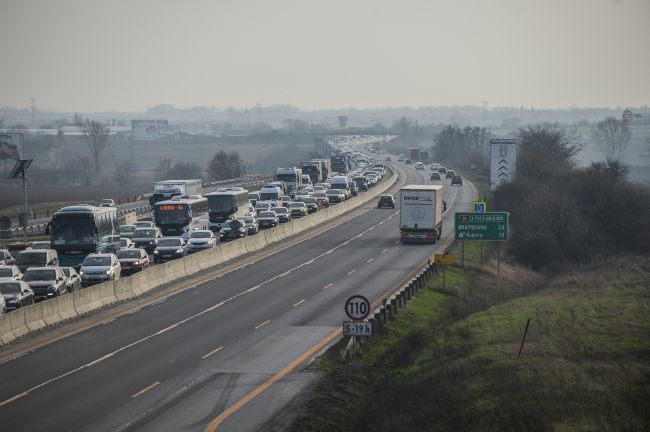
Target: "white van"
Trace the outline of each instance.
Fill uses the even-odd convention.
[[[348,182],[350,181],[347,176],[334,176],[331,180],[330,185],[331,183],[331,189],[337,189],[342,191],[347,199],[352,197]]]

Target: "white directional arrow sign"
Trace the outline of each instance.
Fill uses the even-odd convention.
[[[490,170],[491,191],[494,191],[500,185],[508,182],[514,178],[516,163],[516,139],[507,138],[505,139],[494,139],[490,140],[491,171]]]

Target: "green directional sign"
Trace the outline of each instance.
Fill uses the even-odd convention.
[[[457,240],[475,240],[498,241],[504,241],[508,240],[508,225],[509,213],[505,212],[467,213],[458,211],[455,215],[455,236]]]

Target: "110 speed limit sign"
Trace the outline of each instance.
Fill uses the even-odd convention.
[[[370,303],[368,299],[363,296],[359,295],[353,295],[346,301],[345,306],[345,311],[348,317],[353,320],[359,321],[365,319],[369,315],[370,311]]]

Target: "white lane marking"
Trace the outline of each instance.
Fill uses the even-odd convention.
[[[24,356],[32,352],[34,350],[28,352],[24,352],[0,362],[0,365],[4,364],[13,360],[15,360]]]
[[[374,258],[371,258],[367,260],[367,263],[371,263],[373,260],[374,262]]]
[[[116,318],[113,318],[111,319],[103,322],[100,324],[104,325],[108,324],[116,320],[114,319]]]
[[[293,306],[294,308],[298,306],[306,301],[306,299],[303,299],[294,304],[293,304],[292,308]]]
[[[384,249],[383,248],[382,253],[384,253],[388,251],[388,248]]]
[[[323,287],[323,291],[324,290],[334,285],[334,283],[329,283],[329,284]]]
[[[206,354],[202,356],[202,359],[205,359],[209,357],[222,350],[223,348],[223,346],[220,346]]]
[[[147,341],[168,331],[218,308],[232,301],[255,290],[248,289],[234,295],[223,301],[191,316],[171,325],[166,328],[135,341],[101,357],[95,360],[52,378],[32,387],[28,390],[17,395],[3,402],[0,402],[0,406],[7,404],[43,387],[76,373],[86,368],[91,367],[98,363],[115,355]],[[314,261],[350,243],[351,239],[313,258]],[[260,284],[262,286],[283,276],[300,267],[298,266],[268,280]],[[141,308],[128,312],[131,314],[141,311]],[[400,211],[397,211],[387,219],[390,219]],[[269,320],[259,326],[269,324]],[[221,278],[224,275],[218,275],[215,279]],[[330,288],[331,283],[322,289]],[[369,229],[363,232],[364,233],[370,230]],[[350,274],[357,270],[353,270]]]
[[[352,274],[358,270],[354,269],[352,270],[346,274],[348,275],[348,276]]]
[[[146,305],[148,306],[153,306],[163,302],[167,300],[168,298],[169,297],[165,297],[161,299],[156,301],[156,302]]]
[[[262,327],[270,323],[271,321],[272,320],[267,320],[254,327],[254,330],[257,330]]]

